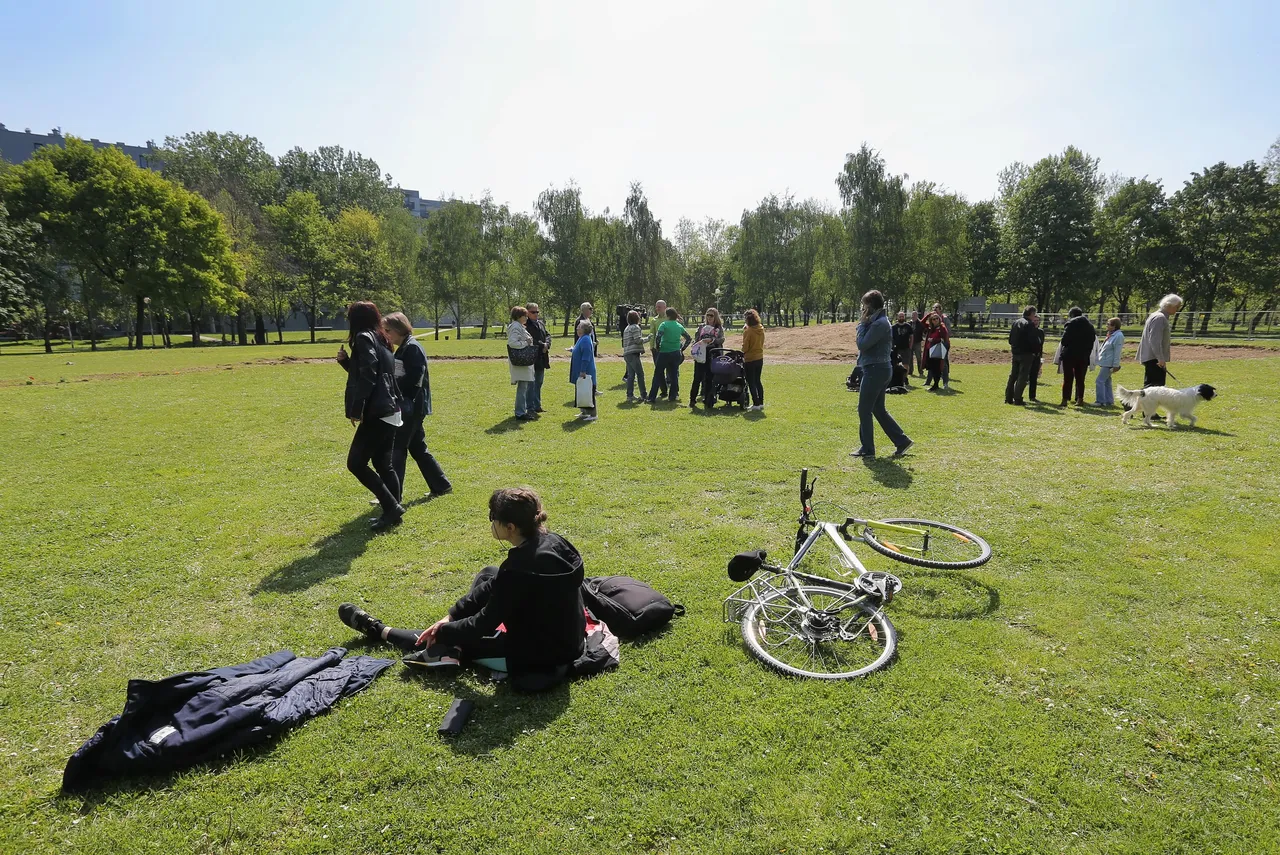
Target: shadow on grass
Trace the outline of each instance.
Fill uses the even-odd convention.
[[[896,460],[888,458],[872,457],[862,457],[862,462],[871,473],[873,480],[889,488],[904,489],[911,487],[913,475]]]
[[[593,422],[588,422],[578,417],[566,421],[561,424],[561,429],[566,432],[574,432],[590,425]]]
[[[370,519],[378,514],[377,508],[372,508],[342,526],[340,530],[314,543],[316,550],[314,554],[298,558],[288,564],[273,571],[261,580],[250,592],[255,595],[262,593],[286,593],[304,590],[326,579],[347,573],[355,559],[363,554],[370,539],[377,534],[370,527]]]
[[[903,587],[892,603],[892,610],[925,619],[969,620],[981,618],[993,613],[1000,607],[1000,596],[997,590],[966,574],[953,571],[939,571],[913,568],[902,575]]]
[[[433,689],[447,688],[457,698],[471,701],[476,706],[462,731],[458,736],[441,736],[455,753],[471,755],[485,755],[496,749],[512,744],[522,735],[547,726],[567,709],[570,701],[572,681],[562,683],[544,692],[524,693],[516,691],[506,682],[498,684],[491,695],[478,691],[467,684],[458,672],[446,673],[421,672],[416,669],[404,669],[401,675],[402,680]]]
[[[491,435],[497,435],[521,429],[525,423],[513,415],[502,420],[485,430],[485,433]]]

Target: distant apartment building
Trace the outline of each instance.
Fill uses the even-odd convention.
[[[12,164],[19,164],[30,158],[41,148],[48,145],[62,146],[66,140],[59,127],[46,134],[33,133],[29,128],[19,131],[9,130],[4,124],[0,123],[0,158]],[[143,168],[163,172],[163,163],[158,156],[159,152],[150,140],[145,147],[131,145],[121,142],[108,143],[95,138],[87,140],[97,149],[113,146],[121,150]],[[421,198],[419,191],[400,188],[403,195],[405,208],[417,217],[423,218],[444,206],[442,201]]]

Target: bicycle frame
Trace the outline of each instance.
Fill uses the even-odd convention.
[[[766,599],[766,595],[787,592],[789,596],[793,595],[805,608],[814,609],[813,605],[802,589],[804,583],[832,588],[846,592],[850,598],[837,604],[841,608],[871,600],[870,596],[851,583],[799,571],[798,568],[809,550],[825,535],[836,545],[842,563],[850,569],[846,576],[865,573],[866,569],[848,546],[839,526],[831,523],[806,520],[809,512],[807,508],[798,537],[809,527],[813,527],[785,568],[765,567],[775,572],[752,580],[727,598],[724,605],[724,619],[730,623],[740,618],[742,609],[751,604]],[[785,580],[785,584],[776,584],[779,579]],[[877,603],[876,612],[882,608]],[[742,596],[749,590],[750,596]]]

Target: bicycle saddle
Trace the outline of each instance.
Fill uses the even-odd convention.
[[[766,553],[763,549],[737,553],[730,561],[727,569],[729,577],[736,582],[747,582],[763,565],[766,558]]]
[[[903,586],[899,578],[891,574],[879,571],[869,571],[860,575],[854,585],[861,591],[886,603],[891,601],[893,597]]]

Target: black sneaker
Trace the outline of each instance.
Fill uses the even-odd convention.
[[[893,455],[894,458],[898,458],[902,457],[913,447],[914,443],[913,441],[908,439],[908,441],[904,445],[897,447]]]
[[[338,608],[338,614],[341,621],[349,627],[371,637],[380,639],[382,631],[386,627],[383,623],[351,603],[343,603]]]
[[[371,525],[371,529],[376,532],[386,531],[399,525],[402,521],[405,511],[404,507],[397,504],[392,512],[388,513],[384,512],[382,516],[374,520]]]
[[[453,492],[453,488],[451,485],[440,491],[433,491],[429,492],[428,497],[433,499],[445,496]]]

